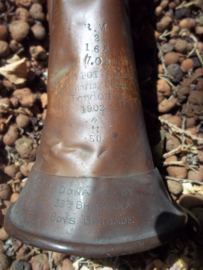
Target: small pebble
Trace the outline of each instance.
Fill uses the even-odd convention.
[[[181,71],[180,65],[176,64],[172,64],[168,66],[167,69],[167,70],[170,76],[171,75],[173,77],[172,81],[176,83],[180,82],[182,78],[183,74],[182,69]]]
[[[169,43],[166,43],[162,45],[161,48],[162,52],[165,54],[172,51],[174,48],[174,46]]]
[[[193,60],[189,58],[189,59],[184,60],[181,64],[181,69],[182,67],[183,72],[187,72],[191,69],[193,69],[194,65],[194,64]]]
[[[179,182],[174,181],[170,180],[167,180],[167,185],[169,190],[172,194],[177,196],[182,194],[183,190],[182,184]]]
[[[199,207],[203,206],[203,195],[190,195],[186,194],[188,195],[181,195],[181,197],[179,199],[179,204],[184,207],[188,209],[193,209],[191,208]]]
[[[10,270],[32,270],[31,264],[27,261],[23,260],[15,260],[12,264],[10,268]]]

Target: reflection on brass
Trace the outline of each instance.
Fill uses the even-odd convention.
[[[153,248],[169,240],[175,231],[183,226],[186,219],[185,214],[170,201],[159,173],[154,167],[147,139],[137,82],[135,64],[128,15],[128,0],[53,0],[49,5],[49,18],[51,42],[50,49],[48,88],[48,110],[40,146],[38,150],[37,159],[26,184],[16,203],[9,209],[5,223],[5,229],[12,236],[26,243],[49,250],[85,256],[100,257],[120,255],[138,252]]]

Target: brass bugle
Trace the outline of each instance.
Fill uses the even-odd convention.
[[[10,207],[5,220],[5,229],[12,236],[30,245],[64,253],[92,257],[100,257],[121,255],[144,251],[158,246],[169,240],[175,232],[185,224],[186,216],[170,199],[158,171],[154,166],[147,138],[136,74],[136,70],[131,35],[127,0],[49,0],[50,50],[48,86],[48,106],[46,119],[36,161],[25,186],[15,204]]]

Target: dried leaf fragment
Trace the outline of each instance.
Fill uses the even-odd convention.
[[[15,63],[15,62],[20,60],[20,57],[16,54],[15,54],[10,58],[5,61],[9,64],[14,63]]]
[[[27,71],[26,62],[26,58],[24,58],[20,60],[10,64],[6,65],[5,66],[0,68],[0,74],[4,76],[6,78],[12,83],[16,84],[16,85],[24,83],[26,81]]]

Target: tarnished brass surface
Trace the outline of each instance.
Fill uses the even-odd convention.
[[[36,162],[29,177],[28,182],[16,203],[10,209],[7,215],[5,225],[7,232],[27,243],[56,251],[94,257],[111,256],[143,251],[159,245],[168,240],[173,232],[185,223],[186,215],[173,205],[170,201],[158,172],[154,167],[149,147],[145,129],[136,77],[136,73],[129,22],[127,0],[54,0],[49,2],[49,19],[51,42],[49,66],[48,93],[48,110],[40,146],[38,152]]]

